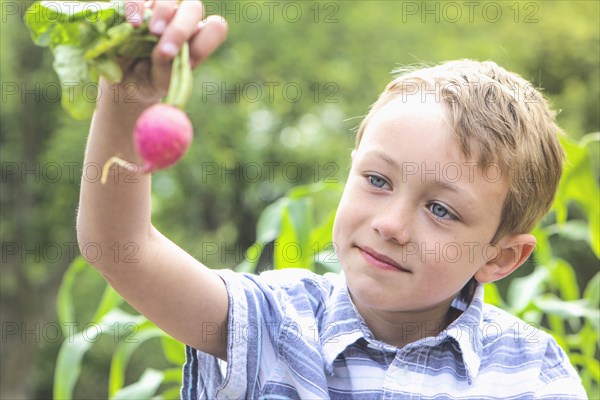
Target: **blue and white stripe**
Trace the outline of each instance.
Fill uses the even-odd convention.
[[[483,303],[483,285],[478,285],[472,300],[457,298],[452,305],[464,312],[444,332],[412,343],[400,349],[375,339],[352,303],[343,276],[331,274],[320,276],[303,270],[270,271],[257,275],[218,271],[226,283],[229,299],[227,363],[186,346],[186,363],[183,368],[184,379],[181,394],[183,399],[424,399],[584,399],[586,395],[579,378],[564,352],[550,335],[499,309]]]

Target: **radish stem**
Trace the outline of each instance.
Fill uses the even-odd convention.
[[[173,62],[169,91],[164,103],[169,104],[181,109],[184,109],[191,95],[192,89],[192,74],[189,53],[189,44],[185,41]]]

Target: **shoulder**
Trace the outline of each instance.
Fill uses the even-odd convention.
[[[284,290],[291,290],[304,287],[308,290],[316,289],[326,291],[330,290],[338,276],[331,274],[319,275],[309,270],[297,268],[264,271],[258,275],[250,274],[242,274],[247,277],[251,277],[256,280],[260,281],[274,288],[278,288]]]
[[[551,336],[540,328],[539,324],[525,321],[497,307],[487,304],[483,304],[482,329],[484,343],[486,342],[493,343],[500,340],[504,340],[506,345],[516,348],[526,347],[532,351],[543,352],[547,343],[554,340]]]
[[[488,353],[492,354],[500,352],[514,356],[504,358],[505,362],[527,363],[536,362],[541,363],[547,357],[546,353],[549,346],[558,346],[554,338],[548,333],[542,329],[538,323],[534,322],[525,321],[495,306],[484,304],[483,310],[481,330],[484,353]]]
[[[266,271],[259,274],[239,274],[239,280],[251,282],[266,291],[271,291],[276,292],[283,296],[290,297],[303,297],[307,295],[319,298],[328,297],[333,289],[338,276],[334,274],[319,275],[308,270],[304,269],[290,268],[291,269],[273,270]]]
[[[335,274],[318,275],[308,270],[302,269],[283,269],[264,272],[255,278],[262,281],[278,292],[280,297],[285,303],[301,309],[311,309],[314,315],[321,314],[325,305],[330,297],[336,282],[339,277]]]
[[[566,353],[560,346],[551,334],[545,331],[536,322],[528,322],[494,306],[484,304],[481,330],[483,347],[482,352],[482,360],[487,357],[487,364],[498,368],[500,363],[505,371],[536,379],[536,398],[585,398],[585,392],[577,372],[571,363]]]
[[[314,314],[320,313],[331,294],[336,283],[340,279],[339,275],[330,273],[323,275],[317,274],[305,269],[289,268],[291,269],[272,270],[266,271],[259,274],[241,273],[226,271],[220,273],[230,292],[236,291],[245,293],[245,298],[258,300],[265,307],[279,309],[281,313],[294,308],[299,308],[304,310],[311,309]]]
[[[240,273],[230,270],[220,270],[216,271],[226,283],[232,282],[246,284],[250,283],[265,288],[270,288],[274,290],[292,291],[303,287],[309,290],[315,290],[330,291],[340,277],[337,274],[329,273],[322,275],[317,274],[309,270],[298,268],[287,268],[289,269],[271,270],[265,271],[258,274],[250,273]]]

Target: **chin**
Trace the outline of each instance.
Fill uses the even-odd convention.
[[[354,302],[358,302],[371,308],[378,309],[385,308],[389,308],[390,304],[387,303],[397,303],[390,294],[386,292],[390,289],[382,287],[381,283],[363,274],[358,276],[346,275],[346,281],[349,291]]]

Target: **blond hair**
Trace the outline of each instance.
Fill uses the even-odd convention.
[[[495,243],[505,235],[530,232],[550,208],[561,176],[564,154],[559,139],[562,131],[555,121],[555,115],[542,95],[534,86],[518,75],[507,71],[492,61],[480,62],[469,60],[457,60],[430,67],[398,71],[400,75],[390,82],[363,120],[357,132],[356,143],[358,148],[365,129],[371,118],[380,108],[398,95],[417,94],[424,96],[434,96],[447,106],[448,121],[464,155],[469,160],[473,154],[477,156],[478,167],[484,169],[494,164],[508,183],[508,193],[503,206],[501,221],[490,243]]]

